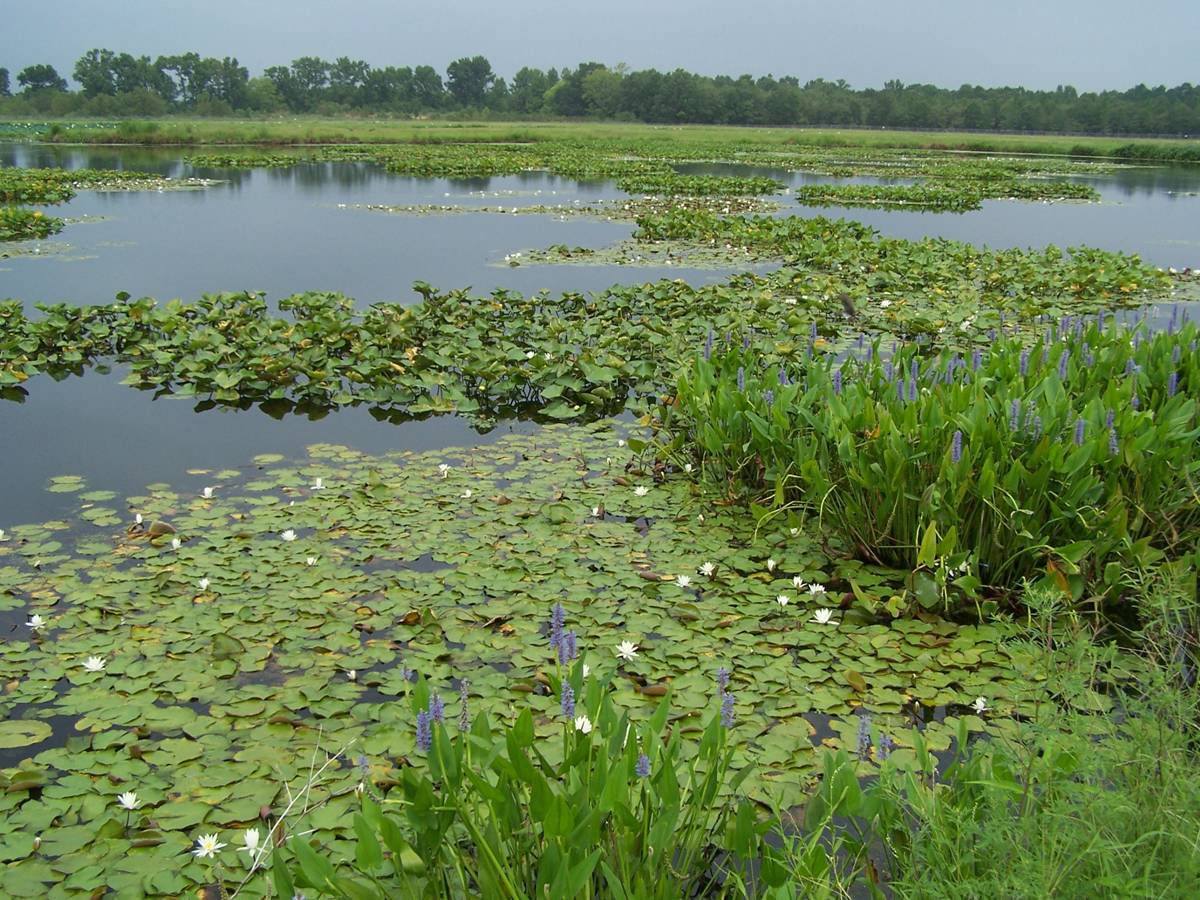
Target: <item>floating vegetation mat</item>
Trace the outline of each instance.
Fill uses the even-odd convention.
[[[383,204],[339,204],[339,208],[345,208],[410,215],[440,215],[469,213],[547,215],[563,219],[576,217],[617,221],[635,221],[643,216],[661,215],[674,210],[695,210],[721,215],[764,214],[777,212],[782,206],[777,202],[754,196],[702,196],[698,197],[672,196],[658,197],[624,198],[617,200],[575,201],[568,203],[514,206],[496,205],[430,204],[391,205]]]
[[[204,882],[209,868],[185,853],[201,832],[225,834],[279,814],[314,760],[344,748],[367,769],[374,788],[385,792],[405,766],[422,765],[406,696],[419,674],[455,708],[465,678],[471,707],[502,725],[529,708],[542,736],[562,729],[545,673],[554,666],[545,627],[552,604],[561,602],[593,676],[615,680],[617,702],[639,719],[669,690],[677,728],[697,730],[714,703],[712,676],[720,665],[733,669],[739,765],[756,767],[744,786],[753,797],[797,804],[817,763],[816,746],[854,746],[854,711],[861,707],[899,736],[919,724],[935,748],[947,749],[958,726],[1001,732],[1042,698],[1040,685],[1024,680],[1029,662],[1000,626],[959,626],[929,615],[889,623],[854,603],[855,592],[887,597],[900,588],[900,572],[828,555],[819,540],[783,517],[757,531],[746,513],[713,503],[687,472],[640,466],[636,425],[604,420],[588,426],[555,426],[483,447],[373,458],[340,446],[314,445],[303,462],[262,456],[253,470],[194,473],[194,487],[149,486],[143,496],[121,499],[69,475],[53,479],[48,489],[79,498],[78,514],[63,520],[9,528],[0,541],[0,615],[10,635],[0,649],[3,773],[0,777],[0,892],[6,896],[64,896],[107,888],[124,896],[182,892]],[[326,772],[303,825],[336,850],[352,832],[359,768],[345,761]],[[116,798],[135,791],[141,805],[129,815]],[[615,653],[623,640],[638,645],[629,661]],[[986,697],[986,715],[969,708],[976,697]]]

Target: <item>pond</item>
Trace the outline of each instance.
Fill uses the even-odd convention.
[[[0,259],[0,296],[32,302],[105,303],[117,293],[192,300],[207,292],[257,289],[272,299],[309,290],[341,291],[365,305],[375,301],[414,302],[411,284],[418,279],[443,288],[470,286],[480,294],[502,287],[530,294],[539,290],[584,292],[664,278],[683,278],[695,284],[723,281],[731,270],[660,266],[504,265],[506,254],[557,244],[603,248],[632,234],[633,224],[586,218],[504,214],[404,215],[367,211],[363,205],[499,207],[590,203],[624,197],[610,181],[579,182],[542,173],[475,179],[412,178],[391,174],[372,162],[309,163],[281,169],[197,169],[183,162],[184,151],[0,145],[0,165],[137,169],[172,176],[201,175],[222,180],[208,189],[164,192],[82,192],[57,214],[88,218],[47,242],[67,246],[42,258]],[[195,416],[191,402],[135,392],[119,384],[121,374],[92,373],[57,384],[38,376],[24,405],[0,401],[0,454],[20,462],[21,477],[0,480],[0,526],[53,514],[60,504],[41,490],[49,477],[66,472],[81,474],[95,485],[127,492],[148,482],[177,480],[188,467],[236,467],[261,452],[297,453],[310,442],[335,439],[369,451],[399,446],[423,449],[482,440],[465,422],[441,418],[398,425],[363,408],[340,410],[317,420],[227,409]],[[804,208],[781,196],[782,214],[846,216],[898,237],[944,236],[997,247],[1084,244],[1139,253],[1154,265],[1200,266],[1200,168],[1124,167],[1107,176],[1087,179],[1101,194],[1101,203],[986,201],[981,211],[962,214]],[[774,177],[791,187],[833,179],[775,169],[706,164],[680,166],[685,173]]]
[[[834,547],[804,510],[785,508],[755,518],[704,483],[704,464],[648,458],[632,413],[572,424],[444,416],[413,420],[367,404],[299,410],[278,399],[239,408],[131,388],[121,364],[58,380],[39,373],[0,403],[0,609],[5,815],[0,817],[0,894],[38,897],[61,880],[63,891],[184,894],[212,876],[189,849],[201,832],[225,837],[278,815],[283,789],[305,779],[311,759],[347,748],[356,765],[333,766],[305,826],[320,844],[347,850],[359,781],[384,789],[423,754],[413,726],[422,678],[452,707],[508,723],[514,710],[532,710],[541,747],[553,763],[566,703],[554,695],[550,611],[558,603],[597,684],[611,684],[615,704],[637,721],[669,693],[674,727],[690,742],[719,708],[730,715],[736,767],[755,766],[743,790],[757,801],[802,804],[822,747],[849,748],[886,737],[900,758],[915,758],[914,728],[941,754],[967,733],[1002,733],[1046,704],[1048,685],[1026,675],[1037,660],[1009,622],[954,623],[932,606],[891,620],[873,611],[907,593],[907,571]],[[539,173],[465,180],[402,178],[368,162],[307,163],[284,169],[192,169],[180,150],[0,146],[0,164],[111,167],[221,179],[202,190],[82,193],[55,213],[76,219],[37,255],[0,259],[0,294],[31,303],[105,304],[118,292],[188,300],[215,291],[342,292],[360,304],[414,301],[417,279],[447,289],[584,292],[668,277],[697,285],[725,282],[730,269],[600,265],[506,265],[506,255],[556,244],[600,248],[631,236],[632,222],[519,213],[522,206],[586,205],[623,197],[612,181],[578,181]],[[653,376],[618,379],[616,352],[653,348],[671,371],[686,348],[655,315],[669,306],[675,321],[711,323],[728,308],[762,315],[729,324],[772,338],[775,320],[818,344],[809,287],[746,287],[747,304],[726,289],[610,295],[613,310],[577,303],[570,329],[556,330],[565,304],[523,319],[502,303],[443,304],[464,315],[418,348],[403,310],[382,326],[385,363],[408,364],[440,392],[442,372],[460,372],[493,341],[520,370],[537,371],[569,359],[592,370],[581,392],[644,390]],[[990,201],[967,215],[802,208],[780,194],[782,215],[846,215],[897,237],[943,236],[999,247],[1088,244],[1139,253],[1156,266],[1200,264],[1200,170],[1125,168],[1091,179],[1101,203]],[[801,173],[707,165],[682,167],[694,174],[770,176],[792,187],[831,180]],[[365,205],[507,207],[507,213],[388,214]],[[593,333],[629,325],[630,343],[602,344]],[[1106,713],[1112,699],[1087,689],[1080,708]],[[964,317],[963,279],[941,294]],[[135,815],[116,812],[119,792],[137,789]],[[195,328],[168,321],[184,342],[205,347]],[[728,694],[713,683],[720,668],[733,668]],[[852,325],[837,309],[823,334]],[[438,356],[440,369],[417,368],[420,353]],[[234,879],[250,864],[227,853]],[[247,330],[258,354],[269,332]],[[175,360],[165,342],[144,351]],[[1034,283],[1057,283],[1032,265]]]

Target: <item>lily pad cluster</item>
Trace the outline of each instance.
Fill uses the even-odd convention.
[[[934,182],[912,185],[807,185],[796,191],[797,201],[806,206],[823,207],[832,206],[962,212],[979,210],[984,199],[1013,198],[1050,201],[1067,200],[1099,200],[1099,194],[1092,186],[1075,182],[1051,181],[986,180],[985,179]]]
[[[500,727],[528,709],[540,736],[561,731],[559,703],[546,676],[555,664],[547,630],[552,605],[561,603],[585,662],[620,685],[613,700],[640,721],[669,689],[677,728],[695,727],[714,710],[713,673],[729,667],[736,701],[735,766],[757,765],[745,785],[751,796],[798,802],[817,763],[816,745],[852,746],[854,725],[829,723],[862,707],[898,736],[919,723],[935,748],[947,748],[960,719],[972,729],[1005,729],[1008,714],[1033,708],[1043,689],[1023,676],[1030,664],[1000,626],[961,626],[927,615],[889,623],[855,598],[903,594],[901,573],[828,552],[818,537],[784,518],[765,526],[713,501],[686,472],[643,464],[630,425],[606,420],[589,426],[555,426],[474,449],[371,457],[331,444],[314,446],[302,462],[262,456],[251,471],[202,472],[183,490],[159,483],[123,501],[64,476],[51,487],[80,497],[79,517],[8,528],[0,545],[0,612],[20,632],[0,646],[3,774],[0,891],[9,896],[84,895],[104,887],[126,895],[183,893],[209,879],[208,863],[184,853],[202,834],[220,837],[276,819],[317,760],[342,750],[359,764],[334,763],[314,789],[304,827],[335,849],[351,834],[360,780],[385,793],[404,767],[422,764],[408,697],[418,677],[458,716],[459,696]],[[100,507],[122,522],[117,527],[82,514]],[[222,858],[228,874],[247,867],[230,852]],[[981,695],[992,712],[982,715],[969,707]]]
[[[43,318],[29,318],[18,301],[0,302],[0,389],[16,390],[33,374],[81,372],[86,365],[113,360],[130,366],[129,383],[222,403],[291,403],[328,407],[362,402],[415,414],[458,412],[487,419],[507,410],[522,410],[553,419],[588,418],[622,409],[631,393],[655,397],[673,384],[677,362],[701,343],[709,327],[759,335],[773,358],[799,360],[807,350],[809,332],[815,325],[829,349],[848,346],[863,332],[950,345],[984,342],[1005,315],[1015,328],[1039,315],[1077,314],[1165,299],[1179,279],[1126,255],[1084,248],[1036,251],[982,249],[947,240],[908,241],[881,237],[866,226],[841,220],[716,215],[694,209],[640,219],[639,242],[664,241],[705,248],[739,248],[744,260],[783,258],[788,265],[766,275],[740,274],[721,284],[694,287],[680,280],[611,288],[598,294],[525,295],[501,289],[487,296],[414,285],[424,300],[413,307],[381,302],[362,312],[341,294],[311,293],[284,298],[277,306],[292,319],[274,315],[263,296],[251,293],[208,295],[194,303],[121,297],[113,304],[79,307],[63,304],[40,306]]]

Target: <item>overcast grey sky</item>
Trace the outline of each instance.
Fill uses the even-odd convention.
[[[888,78],[956,87],[963,83],[1051,88],[1063,83],[1087,90],[1200,81],[1200,0],[1147,0],[1132,4],[1110,0],[791,0],[746,0],[740,3],[705,0],[467,0],[460,2],[365,0],[336,4],[311,0],[117,0],[116,4],[89,0],[5,0],[0,7],[0,63],[14,75],[27,64],[49,62],[69,78],[75,60],[93,46],[153,56],[194,50],[205,56],[234,56],[254,74],[302,55],[359,57],[376,66],[429,64],[441,71],[456,57],[484,54],[498,73],[509,78],[520,66],[561,67],[589,60],[664,70],[680,67],[705,74],[794,75],[801,80],[844,78],[856,88],[880,86]]]

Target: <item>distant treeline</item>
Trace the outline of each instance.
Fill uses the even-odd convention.
[[[614,119],[659,123],[699,123],[753,125],[813,125],[1052,132],[1115,135],[1151,134],[1168,135],[1200,134],[1200,87],[1187,83],[1171,88],[1140,85],[1125,91],[1079,92],[1068,85],[1045,91],[965,85],[954,90],[891,80],[880,89],[853,90],[845,81],[812,80],[802,85],[795,77],[703,76],[679,69],[665,73],[652,69],[637,71],[590,62],[559,70],[524,67],[509,81],[497,75],[483,55],[454,60],[443,75],[429,65],[373,67],[360,59],[303,57],[254,77],[234,58],[204,58],[196,53],[151,58],[93,48],[76,62],[72,74],[81,89],[69,92],[67,81],[49,64],[30,65],[16,75],[17,93],[12,96],[8,70],[0,68],[0,115],[158,115],[176,111],[205,115],[282,112],[328,114],[355,112],[404,115],[450,113]]]

